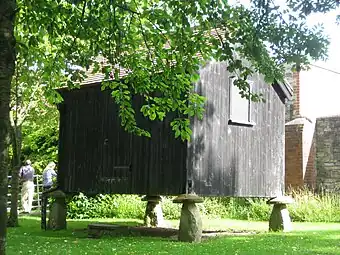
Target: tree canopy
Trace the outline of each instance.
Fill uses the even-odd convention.
[[[235,72],[238,78],[235,85],[246,93],[248,86],[246,78],[254,72],[261,72],[269,83],[275,79],[284,80],[284,65],[294,64],[305,65],[313,60],[326,58],[328,40],[322,33],[321,25],[309,29],[299,15],[303,12],[308,14],[308,9],[297,2],[290,1],[285,10],[281,10],[271,1],[255,0],[248,9],[242,5],[230,5],[225,1],[158,1],[114,0],[101,1],[61,0],[57,1],[51,0],[45,1],[35,0],[33,1],[18,1],[16,36],[20,52],[27,61],[27,65],[42,69],[42,82],[47,85],[45,92],[50,100],[58,100],[58,95],[51,89],[63,85],[73,88],[85,77],[84,69],[74,69],[75,65],[85,68],[95,65],[94,72],[104,71],[108,78],[110,73],[114,74],[115,80],[103,84],[113,90],[112,95],[120,107],[120,118],[125,129],[136,134],[149,136],[148,132],[139,128],[134,118],[135,113],[131,104],[132,94],[141,94],[147,102],[141,109],[144,115],[152,120],[157,119],[162,120],[170,112],[177,112],[177,118],[171,123],[176,134],[184,139],[190,139],[190,130],[187,116],[202,115],[204,98],[192,91],[192,84],[199,79],[198,71],[201,64],[212,59],[219,61],[227,61],[229,71]],[[94,60],[101,55],[108,63],[103,67]],[[125,70],[124,82],[119,81],[121,70]],[[250,95],[255,102],[261,100],[260,95]],[[242,60],[248,61],[252,66],[246,66]]]
[[[26,65],[26,61],[20,52],[17,54],[15,74],[12,81],[11,102],[10,107],[11,111],[10,116],[11,129],[12,159],[16,157],[17,163],[11,163],[20,165],[24,157],[31,159],[36,170],[42,170],[50,160],[56,160],[58,133],[58,118],[57,107],[49,102],[49,98],[45,96],[45,90],[46,84],[43,84],[41,80],[43,70],[38,68]],[[14,149],[15,143],[19,148]],[[21,149],[23,149],[23,155],[21,155]],[[17,153],[17,155],[12,154]]]

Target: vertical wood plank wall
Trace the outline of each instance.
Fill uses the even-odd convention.
[[[106,193],[133,194],[177,194],[185,192],[186,176],[186,161],[187,145],[174,137],[169,124],[170,118],[162,122],[154,122],[151,126],[149,121],[145,120],[137,110],[137,123],[151,132],[152,138],[139,137],[129,134],[121,127],[118,115],[118,109],[111,96],[109,91],[101,91],[100,84],[96,86],[88,86],[78,90],[62,92],[65,101],[59,106],[61,118],[60,122],[59,169],[58,182],[63,190],[67,192],[83,192],[89,194]],[[133,100],[135,107],[140,107],[142,100],[136,96]]]
[[[193,139],[189,145],[188,170],[188,179],[193,179],[193,190],[198,194],[210,196],[234,196],[257,197],[268,197],[280,194],[283,190],[284,180],[284,104],[272,86],[265,84],[261,76],[252,77],[254,84],[253,91],[264,94],[265,103],[251,103],[251,121],[255,126],[246,126],[228,125],[230,104],[229,91],[230,86],[229,82],[231,74],[227,72],[225,63],[210,63],[201,70],[201,79],[195,89],[207,98],[205,115],[202,121],[193,119]]]

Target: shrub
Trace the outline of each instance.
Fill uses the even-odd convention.
[[[88,197],[81,193],[78,195],[73,197],[68,203],[68,218],[78,219],[101,218],[133,218],[142,219],[143,217],[145,205],[138,196],[134,195],[103,195],[101,194],[95,197]]]
[[[80,219],[97,218],[130,218],[143,219],[146,205],[146,202],[142,201],[140,196],[134,195],[99,195],[95,197],[87,197],[81,193],[68,201],[68,217]],[[266,203],[267,199],[255,198],[232,198],[228,197],[220,198],[214,198],[210,197],[204,199],[203,203],[197,205],[202,214],[210,218],[230,218],[244,220],[249,220],[268,221],[273,206]],[[307,190],[301,190],[291,193],[296,202],[288,206],[291,217],[293,221],[330,222],[340,222],[340,195],[336,194],[314,194]],[[180,215],[181,204],[176,204],[172,202],[174,197],[163,197],[162,206],[164,218],[170,220],[175,219],[179,219]]]
[[[204,203],[202,204],[200,204],[202,208],[201,209],[202,213],[207,216],[211,218],[226,218],[228,217],[228,213],[226,205],[225,207],[221,198],[216,198],[210,197],[204,199]]]
[[[86,219],[91,218],[95,215],[93,215],[95,208],[95,204],[92,198],[87,198],[84,194],[80,193],[79,195],[73,197],[68,203],[68,216],[69,218],[78,219]]]
[[[173,198],[174,197],[166,196],[168,197],[163,197],[162,203],[162,207],[164,218],[167,219],[171,220],[175,219],[179,219],[180,217],[181,204],[174,203],[172,202]]]
[[[291,217],[293,221],[297,221],[322,222],[340,222],[340,194],[325,193],[315,194],[307,190],[293,191],[292,194],[295,200],[295,203],[288,206]]]

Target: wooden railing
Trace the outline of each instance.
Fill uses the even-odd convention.
[[[41,208],[41,204],[42,188],[42,175],[34,175],[34,196],[32,206],[32,210],[36,210]],[[12,176],[8,176],[8,196],[7,209],[9,212],[11,205],[11,180]],[[22,208],[21,207],[21,184],[19,184],[18,203],[18,209]]]

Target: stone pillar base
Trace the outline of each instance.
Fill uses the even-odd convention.
[[[59,230],[66,229],[67,226],[66,221],[67,212],[66,199],[65,201],[66,196],[62,191],[58,190],[53,192],[49,195],[54,198],[55,198],[55,200],[51,206],[49,216],[47,227],[47,229],[54,230]]]
[[[148,201],[147,202],[144,219],[144,225],[148,227],[166,227],[165,220],[164,222],[163,214],[160,202],[161,202],[162,198],[159,196],[152,196],[146,195],[140,200],[144,201]]]
[[[286,232],[290,232],[292,229],[292,224],[288,209],[287,208],[287,204],[293,203],[294,202],[292,198],[287,196],[284,196],[280,197],[276,197],[266,202],[269,204],[274,204],[273,208],[269,221],[269,231],[273,231],[277,232],[279,231]]]
[[[175,203],[183,203],[181,211],[180,225],[179,228],[178,240],[184,242],[200,242],[202,237],[202,221],[200,213],[195,203],[202,203],[204,199],[194,194],[184,194],[177,197],[172,201]]]

